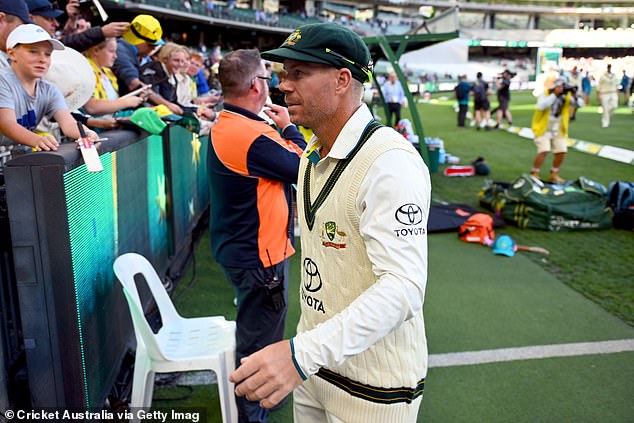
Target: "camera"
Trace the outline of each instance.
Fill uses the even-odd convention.
[[[578,88],[579,87],[571,85],[567,83],[564,85],[563,92],[564,95],[569,93],[576,94]]]

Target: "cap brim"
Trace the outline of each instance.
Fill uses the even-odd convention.
[[[494,248],[493,253],[493,254],[498,255],[504,255],[510,257],[514,256],[515,254],[515,252],[506,250],[495,250]]]
[[[54,39],[51,39],[49,40],[52,45],[54,50],[65,50],[65,47],[63,43],[58,40]]]
[[[275,49],[260,53],[263,59],[277,62],[282,63],[286,60],[294,60],[302,62],[306,62],[323,64],[332,66],[336,66],[333,63],[317,57],[312,55],[301,52],[288,48],[283,47]]]
[[[57,18],[65,13],[65,12],[62,11],[57,9],[53,9],[49,10],[37,11],[37,13],[33,13],[31,14],[36,15],[43,16],[49,18]]]

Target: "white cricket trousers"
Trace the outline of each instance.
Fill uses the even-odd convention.
[[[313,376],[294,390],[293,395],[294,408],[293,412],[294,418],[294,423],[416,423],[418,413],[422,400],[422,394],[411,403],[380,404],[352,396],[317,376]]]
[[[613,112],[618,106],[618,95],[615,91],[614,93],[601,93],[600,97],[601,105],[603,109],[602,118],[602,127],[607,128],[610,123],[610,119]]]

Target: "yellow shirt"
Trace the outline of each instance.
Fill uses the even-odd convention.
[[[117,79],[113,72],[110,68],[106,67],[102,67],[98,65],[91,59],[87,58],[95,74],[96,85],[94,90],[93,97],[99,99],[104,100],[108,100],[107,94],[102,82],[102,75],[105,75],[112,85],[114,90],[118,92],[118,86]]]

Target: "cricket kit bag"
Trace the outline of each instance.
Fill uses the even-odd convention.
[[[634,230],[634,182],[615,181],[610,184],[608,190],[608,202],[614,213],[613,223],[615,228],[630,230]]]
[[[491,246],[495,238],[495,234],[493,228],[493,218],[487,214],[483,213],[476,213],[469,217],[460,227],[458,233],[459,238],[467,242],[485,244],[483,245]]]
[[[538,229],[552,231],[565,231],[589,229],[604,229],[612,227],[612,213],[607,201],[607,189],[602,185],[583,177],[560,184],[545,183],[528,175],[524,174],[512,183],[505,183],[486,181],[479,195],[481,205],[502,217],[507,223],[511,223],[521,228]]]

